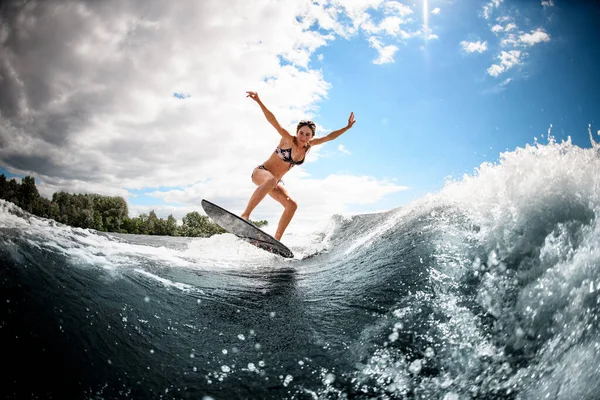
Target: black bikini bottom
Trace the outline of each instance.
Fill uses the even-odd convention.
[[[265,164],[262,164],[258,166],[254,169],[252,174],[251,177],[252,179],[255,170],[257,169],[261,169],[267,171],[269,170],[263,165]],[[284,182],[280,179],[279,178],[278,183],[284,184]]]

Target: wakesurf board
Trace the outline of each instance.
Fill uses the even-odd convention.
[[[291,250],[273,237],[260,229],[251,223],[223,208],[207,200],[203,199],[201,203],[204,210],[211,219],[225,230],[248,242],[253,245],[267,251],[281,256],[287,258],[295,257]]]

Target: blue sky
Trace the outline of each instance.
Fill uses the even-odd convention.
[[[307,231],[334,215],[393,209],[442,188],[446,179],[473,173],[481,163],[497,161],[501,152],[534,143],[535,137],[544,144],[549,126],[558,142],[570,136],[574,144],[589,148],[588,123],[596,133],[600,125],[600,79],[596,71],[600,55],[598,19],[600,8],[591,2],[543,1],[397,1],[311,2],[296,0],[283,4],[261,1],[249,3],[239,0],[224,10],[218,1],[168,3],[159,1],[105,6],[89,2],[30,2],[28,6],[13,5],[13,12],[4,12],[0,49],[7,57],[0,88],[0,171],[18,176],[33,174],[44,196],[59,190],[124,196],[128,201],[131,216],[154,209],[162,217],[172,214],[179,218],[193,210],[201,211],[200,200],[206,197],[240,214],[254,188],[249,177],[254,166],[263,163],[278,143],[278,135],[265,120],[259,108],[245,97],[245,90],[256,90],[283,125],[292,129],[298,119],[313,118],[321,135],[345,125],[350,111],[355,113],[357,124],[337,140],[312,150],[303,166],[294,168],[283,180],[300,207],[289,231]],[[259,206],[252,218],[269,220],[274,230],[282,208],[270,198]]]
[[[545,8],[538,2],[501,3],[495,17],[508,16],[526,32],[542,27],[551,39],[527,48],[528,57],[519,65],[497,77],[489,75],[487,70],[502,49],[500,38],[491,31],[490,26],[497,23],[496,18],[484,19],[480,7],[473,7],[473,2],[465,2],[447,8],[429,19],[431,29],[439,34],[437,39],[425,41],[419,40],[401,47],[394,56],[394,62],[382,65],[372,65],[373,51],[364,40],[341,41],[323,50],[323,68],[325,79],[334,82],[327,101],[322,104],[319,116],[326,120],[328,115],[338,114],[353,104],[360,104],[357,114],[359,134],[344,137],[345,144],[358,157],[363,156],[370,161],[359,166],[373,174],[382,171],[414,189],[389,196],[383,203],[390,207],[441,187],[445,176],[461,177],[463,173],[470,173],[483,162],[497,160],[500,152],[533,143],[536,137],[544,144],[548,127],[552,124],[552,133],[559,141],[571,136],[573,143],[583,147],[590,147],[587,129],[588,123],[598,128],[600,115],[600,79],[595,71],[600,59],[600,44],[593,40],[600,32],[597,26],[598,11],[582,4],[573,6],[563,3]],[[468,53],[461,51],[460,41],[487,41],[487,51]],[[505,86],[501,84],[507,79],[512,79]]]

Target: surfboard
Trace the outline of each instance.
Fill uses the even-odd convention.
[[[294,256],[291,250],[274,238],[251,223],[223,208],[207,200],[203,199],[201,203],[203,208],[208,216],[216,223],[228,232],[233,234],[242,239],[259,248],[286,258],[293,258]]]

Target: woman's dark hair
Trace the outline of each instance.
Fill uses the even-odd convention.
[[[296,132],[297,132],[304,126],[308,126],[311,130],[313,134],[315,137],[316,127],[315,123],[309,120],[302,120],[298,123]]]

